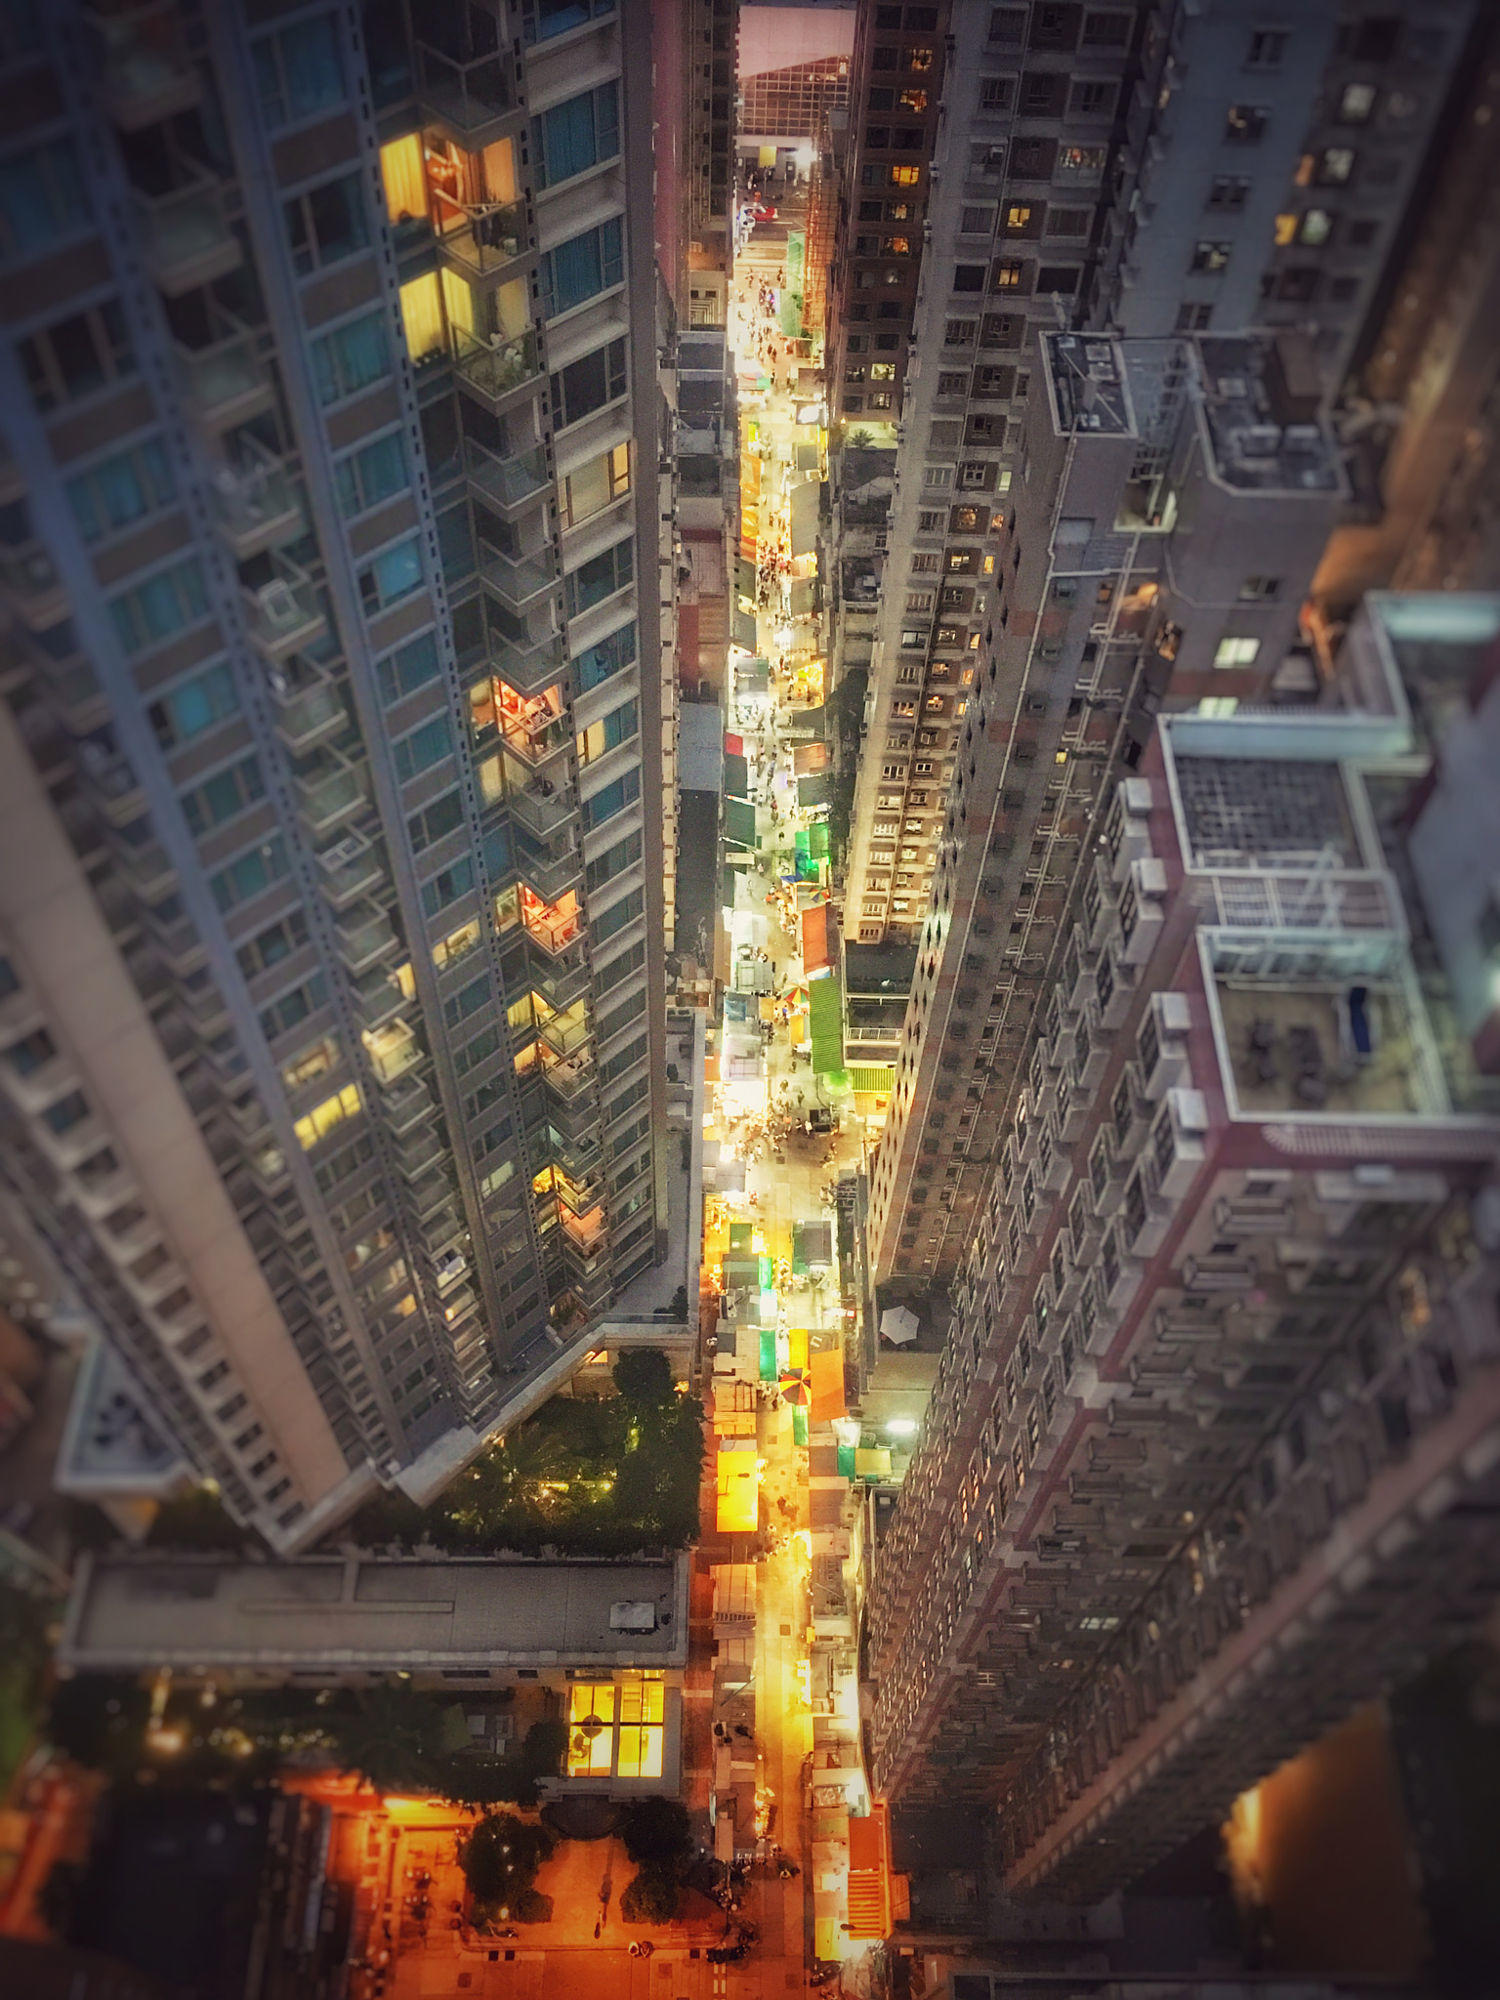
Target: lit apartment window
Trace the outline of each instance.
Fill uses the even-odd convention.
[[[1209,274],[1220,274],[1227,268],[1232,250],[1232,244],[1222,240],[1199,240],[1195,245],[1189,268],[1194,273]]]
[[[621,1778],[658,1778],[662,1775],[664,1743],[664,1686],[659,1680],[645,1679],[640,1681],[626,1681],[619,1688],[619,1744],[616,1774]]]
[[[351,1083],[335,1095],[323,1101],[305,1116],[297,1120],[294,1129],[299,1144],[304,1151],[310,1151],[340,1124],[360,1111],[361,1101],[358,1085]]]
[[[609,1776],[613,1761],[613,1727],[616,1691],[612,1683],[575,1683],[570,1690],[567,1771],[569,1777]]]
[[[1260,649],[1260,640],[1246,636],[1226,636],[1219,641],[1213,663],[1216,669],[1249,667],[1254,664]]]

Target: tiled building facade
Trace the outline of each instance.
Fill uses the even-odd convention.
[[[380,1478],[429,1492],[492,1425],[509,1392],[657,1258],[665,1204],[653,1137],[664,1092],[656,288],[651,238],[650,9],[602,1],[294,7],[247,6],[54,9],[6,28],[6,432],[5,849],[3,1038],[8,1210],[111,1343],[189,1465],[282,1547],[305,1540]]]

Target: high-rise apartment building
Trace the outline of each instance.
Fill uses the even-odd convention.
[[[1203,537],[1168,504],[1162,474],[1175,397],[1199,392],[1175,372],[1173,336],[1273,327],[1288,336],[1257,366],[1235,425],[1251,424],[1271,469],[1336,389],[1380,286],[1394,230],[1416,185],[1475,18],[1471,4],[1377,9],[1325,0],[1272,29],[1249,0],[1153,5],[956,8],[930,31],[931,8],[871,7],[859,55],[841,296],[848,325],[836,392],[847,426],[894,416],[900,440],[846,883],[846,934],[857,943],[915,942],[919,970],[871,1199],[872,1244],[878,1275],[940,1284],[951,1277],[983,1189],[1052,941],[1048,929],[1106,774],[1139,754],[1157,709],[1209,701],[1306,697],[1312,680],[1277,673],[1334,509],[1319,513],[1314,542],[1259,570],[1226,538],[1211,579]],[[1046,401],[1037,341],[1050,330],[1111,329],[1160,342],[1161,385],[1148,390],[1138,348],[1130,397],[1141,462],[1121,468],[1118,506],[1077,511],[1059,496],[1076,454],[1117,420],[1085,408],[1064,452],[1027,441]],[[1220,629],[1204,660],[1172,660],[1173,565],[1188,539]],[[942,116],[924,157],[918,126],[900,128],[910,156],[883,155],[899,134],[883,108],[941,48]],[[903,237],[882,203],[918,201],[924,244]],[[1245,498],[1253,484],[1209,477],[1203,494]],[[1208,374],[1234,402],[1233,383],[1204,350]],[[1084,365],[1082,393],[1109,398]],[[909,282],[893,245],[911,250]]]
[[[294,6],[255,4],[14,8],[6,17],[0,250],[8,304],[1,348],[5,564],[0,1036],[7,1215],[102,1331],[152,1419],[237,1515],[284,1548],[306,1542],[380,1477],[430,1494],[496,1422],[512,1389],[656,1260],[666,1208],[655,1137],[664,1124],[660,683],[658,303],[653,247],[651,13],[644,0],[493,0]]]
[[[1008,1888],[1091,1900],[1126,1883],[1222,1814],[1241,1788],[1491,1614],[1500,1491],[1500,1133],[1495,1080],[1493,806],[1475,775],[1494,759],[1500,718],[1500,601],[1473,597],[1371,597],[1313,706],[1212,706],[1163,718],[1133,774],[1120,779],[1079,877],[991,1190],[971,1241],[925,1430],[876,1565],[867,1631],[875,1782],[896,1801],[998,1805],[994,1822]],[[1070,336],[1047,344],[1049,396]]]

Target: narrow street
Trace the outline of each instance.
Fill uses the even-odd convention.
[[[834,1186],[861,1151],[861,1123],[835,1095],[828,1055],[815,1061],[812,984],[828,967],[818,955],[827,919],[826,802],[819,711],[824,689],[813,600],[813,530],[824,446],[820,393],[800,386],[797,347],[782,321],[790,241],[802,224],[805,194],[780,183],[768,192],[776,219],[756,223],[735,264],[730,344],[737,363],[745,534],[756,524],[756,655],[732,654],[725,702],[726,764],[743,757],[743,782],[753,812],[753,844],[729,836],[730,971],[712,1076],[706,1139],[717,1155],[717,1192],[708,1202],[705,1270],[725,1272],[719,1340],[710,1375],[718,1465],[716,1530],[707,1517],[700,1565],[712,1571],[721,1602],[754,1600],[753,1668],[745,1681],[720,1670],[714,1707],[721,1755],[715,1807],[733,1810],[732,1848],[722,1836],[716,1852],[751,1864],[741,1897],[760,1937],[723,1988],[732,1997],[802,1991],[816,1966],[830,1982],[821,1991],[854,1993],[861,1989],[847,1936],[847,1847],[839,1854],[839,1814],[826,1806],[863,1804],[856,1713],[840,1713],[832,1693],[819,1693],[815,1677],[833,1689],[833,1658],[814,1644],[814,1562],[838,1575],[845,1481],[825,1475],[817,1493],[810,1464],[834,1459],[829,1410],[843,1411],[842,1305],[835,1246]],[[753,1442],[759,1491],[733,1509],[722,1468]],[[754,1829],[746,1828],[748,1782],[733,1739],[754,1732]],[[770,1864],[779,1853],[797,1867],[782,1880]],[[742,1290],[732,1279],[753,1267],[758,1277]],[[852,1669],[842,1683],[846,1711],[852,1708]],[[827,1743],[834,1728],[848,1731],[837,1753]]]

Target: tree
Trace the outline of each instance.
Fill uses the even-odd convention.
[[[623,1893],[620,1906],[621,1915],[627,1922],[650,1923],[667,1923],[677,1916],[681,1903],[681,1886],[677,1871],[657,1864],[650,1864],[641,1867]]]
[[[149,1692],[129,1676],[79,1675],[58,1680],[52,1690],[46,1727],[51,1743],[83,1767],[123,1776],[137,1769],[150,1708]]]
[[[620,1832],[628,1858],[637,1863],[672,1870],[681,1870],[692,1853],[691,1821],[687,1808],[677,1799],[656,1795],[627,1800],[620,1807]]]
[[[446,1760],[470,1742],[462,1710],[400,1681],[384,1681],[354,1692],[347,1705],[329,1706],[320,1725],[332,1752],[345,1767],[361,1774],[377,1791],[394,1792],[431,1790],[447,1766]]]
[[[657,1347],[622,1351],[614,1363],[612,1372],[614,1383],[620,1395],[630,1401],[650,1406],[664,1406],[674,1397],[674,1378],[671,1364],[666,1354]]]
[[[530,1890],[539,1867],[552,1853],[555,1839],[548,1827],[523,1821],[513,1814],[486,1814],[459,1843],[458,1861],[476,1908],[485,1912],[516,1910],[524,1894]]]

